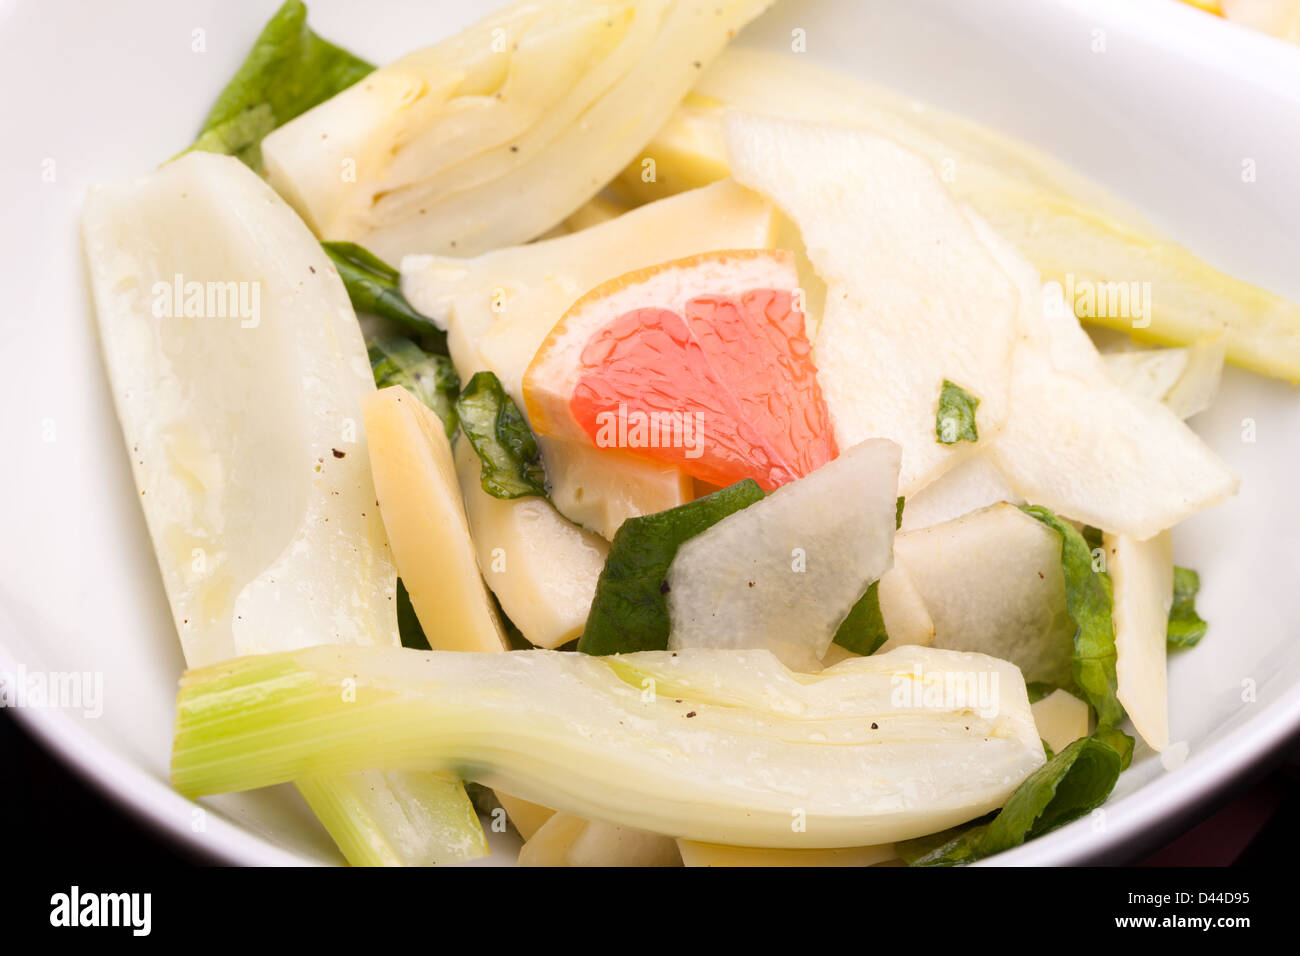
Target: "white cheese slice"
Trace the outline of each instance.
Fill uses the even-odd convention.
[[[1030,706],[1040,738],[1051,748],[1053,753],[1058,753],[1071,743],[1089,734],[1090,710],[1087,703],[1065,690],[1057,689]]]
[[[1108,571],[1113,583],[1113,617],[1115,629],[1117,695],[1139,734],[1157,752],[1169,745],[1167,677],[1167,628],[1173,588],[1173,563],[1171,535],[1165,532],[1141,542],[1124,535],[1103,536]]]

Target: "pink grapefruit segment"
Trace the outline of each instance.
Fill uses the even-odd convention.
[[[525,403],[535,430],[672,464],[693,477],[718,486],[751,477],[768,491],[810,472],[837,456],[837,449],[794,291],[799,284],[791,256],[781,251],[757,250],[707,253],[628,274],[597,287],[572,306],[540,348],[524,378]]]

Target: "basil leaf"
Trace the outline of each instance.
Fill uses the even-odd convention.
[[[1195,608],[1195,599],[1200,587],[1199,574],[1193,570],[1175,566],[1174,571],[1173,600],[1168,620],[1167,639],[1169,643],[1179,647],[1193,647],[1205,636],[1209,625],[1198,614]]]
[[[519,409],[506,393],[496,375],[487,371],[480,371],[473,376],[457,400],[455,406],[462,430],[482,462],[481,487],[495,498],[508,499],[530,496],[547,497],[546,478],[537,441]]]
[[[896,500],[896,531],[900,529],[905,507],[905,496],[898,496]]]
[[[420,650],[431,650],[430,645],[411,602],[409,594],[401,578],[397,578],[397,587],[396,604],[397,620],[400,640],[403,647]]]
[[[1095,737],[1085,737],[1073,742],[1023,781],[992,820],[897,844],[896,849],[901,859],[913,866],[940,866],[963,865],[1013,848],[1084,816],[1102,804],[1110,794],[1121,771],[1121,755],[1108,743]]]
[[[879,602],[879,581],[874,581],[868,588],[837,629],[833,642],[859,655],[870,655],[879,649],[888,639]]]
[[[226,86],[206,118],[192,149],[234,155],[260,174],[262,165],[260,142],[269,133],[300,114],[339,93],[373,71],[375,67],[317,36],[307,27],[307,8],[298,0],[287,0],[266,24],[243,64]]]
[[[1040,681],[1026,682],[1026,688],[1030,704],[1036,703],[1052,693],[1058,688],[1051,683]]]
[[[355,310],[372,313],[393,322],[410,332],[421,337],[429,350],[442,355],[447,355],[446,334],[429,319],[414,310],[400,290],[400,272],[360,246],[350,242],[323,242],[322,246],[338,271]]]
[[[1066,587],[1067,611],[1076,627],[1072,668],[1073,680],[1096,712],[1099,726],[1115,727],[1124,719],[1124,711],[1117,698],[1116,654],[1112,614],[1113,606],[1110,580],[1107,576],[1093,570],[1091,550],[1080,532],[1042,506],[1028,506],[1021,509],[1057,532],[1062,538],[1061,561]]]
[[[938,443],[953,444],[959,441],[977,442],[978,438],[976,423],[976,411],[980,403],[979,399],[951,381],[943,379],[936,420],[936,435]]]
[[[455,405],[460,389],[459,379],[450,359],[444,356],[428,354],[409,339],[395,336],[375,339],[369,343],[368,353],[376,388],[401,385],[437,414],[442,421],[449,439],[455,435],[458,423]]]
[[[667,571],[681,544],[723,519],[765,497],[756,481],[746,479],[711,494],[663,512],[626,519],[614,536],[578,647],[583,653],[602,655],[668,648],[669,618],[665,587]]]

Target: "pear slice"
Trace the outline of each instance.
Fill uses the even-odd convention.
[[[860,443],[812,473],[782,486],[760,501],[729,516],[683,544],[671,564],[666,578],[670,623],[669,648],[767,648],[792,670],[817,671],[840,623],[869,586],[891,567],[899,451],[895,443],[879,439]]]
[[[1151,748],[1161,752],[1169,743],[1167,692],[1167,629],[1173,589],[1173,564],[1171,536],[1166,532],[1145,541],[1137,541],[1126,535],[1105,535],[1102,540],[1106,550],[1107,568],[1114,586],[1113,615],[1115,630],[1117,695],[1138,732]]]
[[[1061,288],[1054,283],[1041,284],[1036,270],[1020,252],[973,213],[969,214],[976,231],[1020,290],[1020,301],[1031,305],[1019,311],[1020,334],[1015,345],[1011,383],[1011,416],[990,452],[995,465],[1022,499],[1111,532],[1129,534],[1142,541],[1237,492],[1238,480],[1218,456],[1164,404],[1128,391],[1110,378],[1104,360],[1064,301]]]
[[[941,524],[898,534],[893,545],[898,560],[906,567],[932,619],[935,630],[933,647],[984,653],[1010,661],[1021,669],[1027,681],[1043,681],[1058,685],[1070,684],[1075,627],[1068,614],[1060,555],[1060,538],[1056,533],[1011,504],[999,503]]]
[[[393,62],[265,137],[261,147],[269,180],[298,210],[322,239],[357,241],[390,262],[417,251],[470,255],[534,239],[578,209],[622,169],[661,125],[710,61],[739,29],[769,6],[772,0],[716,0],[707,4],[678,0],[555,0],[540,4],[526,0],[491,15],[457,35]]]
[[[588,290],[619,275],[669,260],[716,249],[767,248],[776,233],[772,206],[753,193],[727,181],[633,211],[570,236],[491,252],[472,259],[412,255],[403,262],[402,290],[414,307],[447,326],[451,355],[463,380],[481,369],[492,370],[521,409],[525,407],[522,385],[523,374],[550,330],[572,304]],[[616,451],[538,436],[555,506],[569,520],[611,539],[626,518],[667,510],[694,498],[692,482],[678,469],[636,459]]]
[[[1218,393],[1225,356],[1226,335],[1221,332],[1204,336],[1188,347],[1145,349],[1108,353],[1103,356],[1110,378],[1130,392],[1163,403],[1180,418],[1186,419],[1208,408]]]
[[[978,443],[944,444],[935,439],[938,402],[943,382],[950,379],[980,400],[975,416],[980,444],[994,440],[1006,421],[1011,348],[1018,304],[1016,291],[924,159],[866,131],[728,113],[724,129],[735,179],[771,198],[800,228],[809,258],[827,284],[825,310],[813,344],[813,358],[842,449],[874,436],[894,440],[903,447],[900,493],[911,496],[971,452]]]
[[[1222,273],[1153,228],[1138,211],[1037,149],[944,111],[809,63],[806,58],[730,47],[704,73],[688,99],[620,176],[619,184],[636,183],[630,192],[644,199],[656,198],[727,175],[726,155],[716,129],[727,109],[865,128],[927,158],[957,198],[969,203],[1021,249],[1045,277],[1074,289],[1080,317],[1158,342],[1186,345],[1226,327],[1227,360],[1257,372],[1294,381],[1300,377],[1300,304]],[[1085,293],[1108,290],[1110,282],[1129,283],[1141,278],[1151,287],[1150,326],[1135,330],[1132,316],[1122,309],[1089,309]],[[645,160],[655,159],[657,175],[652,183],[640,181]]]
[[[970,456],[905,502],[901,527],[901,531],[911,531],[945,522],[996,503],[1005,501],[1018,505],[1023,503],[994,464],[989,455],[978,453]]]

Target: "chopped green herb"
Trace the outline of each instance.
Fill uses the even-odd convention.
[[[833,639],[835,643],[848,650],[861,655],[873,655],[888,639],[880,607],[878,588],[880,582],[874,581],[868,588],[839,626]]]
[[[223,90],[204,122],[193,149],[233,155],[260,174],[262,166],[260,142],[268,133],[345,89],[373,71],[375,67],[317,36],[307,26],[307,8],[298,0],[287,0],[266,24],[241,67]]]
[[[537,440],[514,401],[507,395],[495,374],[483,370],[473,376],[457,400],[456,409],[462,431],[482,462],[481,484],[484,491],[496,498],[509,499],[530,496],[547,497],[546,477]]]
[[[1196,571],[1181,567],[1174,567],[1173,601],[1168,620],[1167,638],[1169,643],[1179,647],[1193,647],[1205,636],[1209,625],[1198,614],[1195,607],[1195,598],[1199,590],[1199,576]]]
[[[898,496],[896,500],[896,530],[900,529],[903,517],[905,504],[905,496]]]
[[[1107,742],[1094,737],[1085,737],[1075,741],[1054,756],[1021,783],[998,814],[988,821],[897,844],[897,851],[901,859],[913,866],[940,866],[963,865],[1015,847],[1086,815],[1104,802],[1112,790],[1121,770],[1121,755]]]
[[[1021,509],[1054,530],[1062,537],[1061,563],[1065,581],[1067,610],[1076,627],[1072,668],[1073,680],[1096,712],[1100,726],[1114,727],[1124,719],[1124,711],[1117,698],[1116,654],[1112,613],[1113,606],[1110,580],[1107,576],[1093,570],[1091,549],[1078,530],[1042,506],[1028,506]]]
[[[322,246],[338,271],[356,311],[371,313],[391,321],[413,334],[420,336],[428,350],[441,355],[447,355],[446,335],[431,320],[414,310],[400,290],[400,272],[357,244],[348,242],[323,242]]]
[[[764,492],[755,481],[746,479],[711,494],[663,512],[625,520],[612,541],[578,648],[584,653],[602,655],[668,648],[669,616],[665,592],[667,571],[682,544],[722,519],[764,498]]]
[[[455,403],[460,390],[460,383],[454,367],[446,356],[428,354],[412,341],[403,337],[394,336],[374,339],[369,343],[368,352],[376,387],[381,388],[400,384],[436,413],[442,421],[449,439],[455,435],[458,423],[455,407]]]
[[[979,399],[951,381],[943,379],[936,418],[936,434],[938,443],[953,444],[959,441],[977,442],[978,438],[976,423],[976,411],[980,403]]]
[[[409,594],[402,580],[398,577],[397,582],[396,606],[398,627],[400,640],[403,647],[420,650],[431,650],[430,645],[411,602]]]

